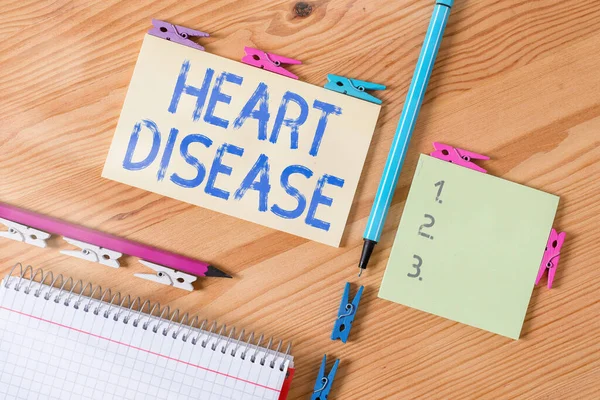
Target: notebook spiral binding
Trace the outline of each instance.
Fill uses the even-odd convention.
[[[272,349],[273,338],[269,339],[267,346],[260,347],[265,335],[260,336],[256,342],[254,333],[250,333],[248,337],[244,342],[245,333],[243,329],[235,339],[236,327],[231,328],[227,337],[227,328],[225,324],[220,326],[215,320],[211,325],[210,330],[204,330],[209,320],[203,320],[198,327],[200,320],[197,315],[190,320],[188,313],[181,315],[179,309],[172,311],[169,306],[161,307],[159,303],[152,304],[149,300],[143,301],[138,297],[131,301],[130,295],[122,297],[119,291],[113,295],[110,289],[102,290],[101,286],[84,283],[81,279],[76,282],[70,277],[65,280],[64,276],[60,274],[55,277],[51,271],[46,273],[41,269],[34,269],[30,265],[23,267],[21,263],[16,263],[6,277],[4,285],[9,290],[12,282],[16,281],[12,289],[19,291],[25,284],[24,293],[30,294],[34,285],[38,285],[32,294],[36,297],[42,296],[46,300],[52,300],[58,304],[64,299],[63,304],[69,307],[74,299],[73,308],[80,309],[86,312],[92,311],[96,315],[100,315],[102,308],[107,307],[102,313],[103,318],[110,318],[111,314],[114,321],[121,321],[127,325],[131,320],[133,326],[146,330],[150,328],[151,320],[158,317],[151,329],[158,334],[161,325],[166,322],[167,326],[159,332],[164,336],[168,336],[171,331],[171,337],[175,340],[180,337],[186,343],[190,338],[192,344],[207,348],[211,339],[216,338],[215,342],[208,348],[213,351],[217,351],[218,345],[218,339],[226,338],[226,343],[218,350],[225,355],[231,347],[230,357],[237,357],[241,343],[245,342],[244,350],[238,354],[241,359],[245,360],[249,352],[254,351],[249,360],[255,364],[260,348],[265,349],[264,356],[257,361],[264,367],[269,354],[282,356],[278,367],[280,371],[284,371],[285,361],[289,358],[292,342],[288,342],[285,354],[280,353],[283,341],[279,340],[276,349]],[[277,363],[275,356],[267,367],[274,369]],[[20,272],[19,276],[11,277],[18,266]],[[89,296],[84,294],[89,287]],[[97,302],[96,306],[92,308],[92,302]],[[35,280],[40,274],[40,281]],[[145,308],[150,312],[144,313]],[[29,278],[25,277],[29,271]]]

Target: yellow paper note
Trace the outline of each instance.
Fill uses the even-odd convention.
[[[380,110],[379,106],[241,63],[147,35],[143,44],[103,172],[104,177],[333,246],[339,245]]]
[[[556,196],[427,156],[421,154],[379,294],[379,297],[515,339],[519,338],[536,277],[555,216],[559,200]]]

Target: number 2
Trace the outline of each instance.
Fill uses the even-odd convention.
[[[417,255],[413,255],[413,257],[417,262],[411,266],[416,270],[414,274],[410,273],[406,275],[411,278],[419,278],[419,281],[423,279],[419,277],[421,272],[421,267],[423,263],[423,261],[421,257]]]
[[[430,228],[434,226],[435,222],[435,218],[429,214],[425,214],[424,217],[430,220],[430,223],[425,223],[420,226],[418,234],[429,239],[433,240],[433,236],[430,235],[426,233],[422,232],[423,228]]]

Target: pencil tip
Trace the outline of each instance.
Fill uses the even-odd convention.
[[[224,272],[214,267],[209,265],[205,275],[207,277],[229,278],[233,277]]]

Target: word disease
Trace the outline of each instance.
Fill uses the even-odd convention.
[[[333,205],[335,196],[345,184],[345,179],[331,174],[314,172],[316,161],[330,122],[343,113],[341,107],[317,99],[310,104],[300,95],[291,91],[284,91],[275,110],[267,83],[259,82],[252,94],[241,102],[233,95],[244,83],[244,77],[228,72],[215,73],[211,68],[197,69],[190,73],[191,63],[185,59],[178,75],[167,110],[171,115],[182,114],[177,118],[191,118],[198,128],[193,132],[180,132],[177,127],[159,125],[150,118],[141,119],[134,124],[122,164],[124,170],[133,171],[156,169],[156,182],[169,182],[185,189],[197,190],[198,196],[210,196],[221,201],[239,201],[249,196],[256,201],[258,211],[271,214],[284,219],[302,219],[307,226],[326,231],[331,227],[327,219],[327,208]],[[304,159],[307,165],[291,164],[295,158]],[[247,132],[256,132],[256,140],[249,141]],[[196,102],[193,108],[180,106],[185,102]],[[276,153],[289,152],[289,159]],[[300,152],[305,152],[304,157],[294,157]],[[185,163],[173,162],[178,157]],[[204,71],[204,76],[198,75],[197,71]],[[281,159],[287,160],[285,165],[281,165]],[[241,140],[246,147],[238,146]],[[305,123],[310,119],[315,123]]]

